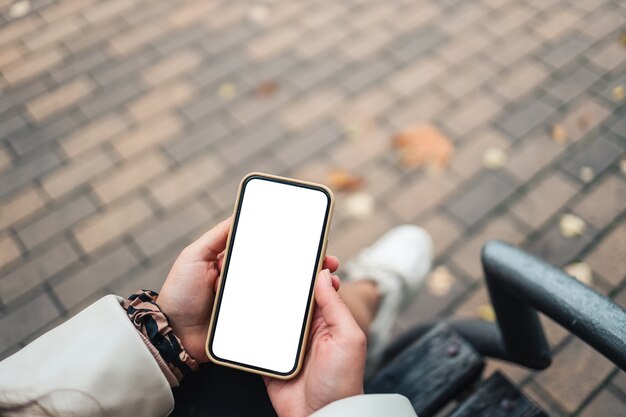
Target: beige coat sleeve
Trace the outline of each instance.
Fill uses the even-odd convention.
[[[156,417],[170,414],[174,404],[171,388],[149,350],[120,306],[121,298],[110,295],[99,300],[69,320],[40,337],[24,348],[0,363],[0,393],[3,401],[19,402],[44,395],[44,403],[60,413],[67,411],[76,415],[129,417],[134,416]]]
[[[374,417],[392,416],[397,417],[417,417],[413,408],[409,400],[404,396],[397,394],[365,394],[346,398],[334,402],[324,407],[310,416],[313,417],[341,417],[345,416]]]

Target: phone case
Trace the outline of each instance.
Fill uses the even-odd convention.
[[[309,304],[307,308],[305,328],[303,335],[303,339],[298,354],[297,365],[292,373],[286,375],[270,372],[219,360],[212,355],[209,348],[214,327],[216,323],[214,319],[217,309],[218,304],[217,300],[221,297],[224,268],[220,273],[219,281],[210,321],[205,350],[211,362],[221,365],[253,373],[286,380],[293,378],[298,375],[302,367],[307,345],[314,303],[314,296],[311,296]],[[247,180],[253,177],[261,177],[278,180],[282,182],[300,184],[315,187],[325,190],[328,194],[330,201],[328,217],[323,233],[323,242],[314,280],[313,283],[314,286],[323,263],[328,243],[328,232],[330,227],[334,206],[334,196],[331,190],[326,186],[321,184],[263,173],[257,172],[252,172],[244,177],[240,182],[227,241],[225,252],[224,265],[229,255],[233,229],[242,193],[243,187]]]

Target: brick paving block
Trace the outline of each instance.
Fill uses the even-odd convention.
[[[206,153],[181,165],[175,170],[170,172],[167,176],[158,181],[154,181],[149,187],[150,192],[160,205],[168,209],[177,204],[186,198],[190,198],[193,194],[203,190],[210,191],[209,185],[223,173],[225,169],[224,164],[221,159],[217,157],[215,153]]]
[[[384,4],[370,4],[372,5],[367,5],[352,13],[350,17],[350,24],[357,29],[362,29],[373,26],[378,23],[386,19],[391,13],[392,8]]]
[[[80,78],[55,89],[40,96],[26,103],[26,107],[31,115],[36,121],[40,121],[50,116],[75,104],[81,99],[89,95],[92,91],[94,87],[92,82],[85,78]]]
[[[528,23],[533,18],[535,13],[524,2],[512,5],[508,5],[498,12],[481,22],[486,29],[500,39],[507,39],[516,38],[510,34]]]
[[[1,148],[0,149],[0,173],[1,173],[9,169],[12,165],[11,159],[9,155],[5,149]]]
[[[0,46],[11,41],[20,39],[24,35],[40,27],[42,23],[41,19],[36,14],[32,14],[20,19],[18,19],[11,22],[3,27],[0,33]]]
[[[529,180],[533,176],[551,163],[559,155],[564,151],[565,147],[555,142],[545,132],[528,138],[510,152],[510,157],[505,169],[522,182]]]
[[[222,3],[219,8],[213,13],[208,14],[202,23],[209,29],[212,31],[216,31],[228,27],[237,25],[242,20],[245,18],[249,8],[245,5],[240,3],[229,2],[227,3]],[[273,15],[273,21],[276,25],[280,19],[281,12],[277,11]],[[287,7],[282,7],[282,12],[287,13],[289,8]],[[298,10],[292,7],[291,11]]]
[[[397,187],[385,202],[393,214],[403,221],[411,221],[428,210],[441,203],[444,198],[458,185],[456,179],[448,173],[443,174],[423,175]]]
[[[626,118],[620,117],[615,117],[616,121],[611,127],[611,131],[625,139],[626,139]]]
[[[5,173],[0,176],[0,196],[4,197],[9,193],[29,183],[36,178],[60,165],[61,162],[59,157],[54,153],[45,153]]]
[[[464,231],[463,227],[458,222],[451,218],[443,212],[439,212],[432,215],[422,221],[420,226],[430,233],[433,240],[435,257],[438,257],[446,253],[451,244],[461,237]]]
[[[3,69],[2,74],[5,80],[10,84],[14,85],[25,81],[50,69],[62,61],[64,57],[64,53],[60,49],[56,48],[57,49],[50,49],[41,53],[32,54],[26,57],[21,57],[13,62],[9,68]]]
[[[94,24],[102,23],[103,21],[108,20],[119,15],[123,12],[129,9],[135,5],[134,2],[123,1],[119,0],[112,0],[103,3],[97,2],[89,7],[84,9],[81,13],[89,23]]]
[[[71,2],[54,4],[39,10],[38,12],[42,19],[48,24],[55,22],[58,22],[58,20],[70,15],[74,13],[77,13],[89,6],[94,1],[90,0],[78,0]]]
[[[68,134],[79,126],[79,119],[75,113],[70,113],[51,118],[45,122],[29,129],[20,135],[16,135],[8,139],[11,148],[21,156],[25,156],[29,153],[29,158],[36,154],[51,151],[55,146],[57,140]]]
[[[446,73],[441,84],[442,90],[455,100],[465,96],[473,91],[490,79],[495,75],[496,71],[493,65],[481,59],[465,63],[461,68],[454,68]]]
[[[331,113],[334,109],[343,99],[343,94],[334,89],[316,90],[293,103],[288,107],[284,108],[278,115],[279,119],[284,123],[287,128],[296,130],[306,128],[312,125]]]
[[[142,74],[143,79],[148,85],[157,86],[194,70],[200,65],[201,57],[197,52],[188,49],[176,52],[164,58],[145,70]]]
[[[119,114],[114,113],[98,119],[91,121],[60,141],[61,148],[70,158],[74,158],[79,155],[107,142],[108,140],[126,129],[128,124],[125,118]]]
[[[390,151],[391,147],[390,139],[384,131],[374,128],[373,129],[367,128],[363,132],[359,132],[357,138],[344,140],[329,151],[330,160],[338,167],[351,171],[371,160]]]
[[[128,105],[128,109],[130,113],[137,121],[141,122],[176,108],[190,99],[196,90],[190,81],[177,81],[154,89],[139,97]]]
[[[0,113],[4,113],[8,110],[13,109],[16,103],[22,103],[48,90],[48,85],[41,79],[35,79],[31,82],[9,88],[4,88],[2,96],[0,98]]]
[[[447,66],[438,58],[431,56],[419,60],[397,71],[391,73],[386,80],[387,84],[391,87],[394,92],[401,96],[413,96],[420,89],[430,84],[442,73]]]
[[[441,26],[443,32],[449,35],[454,35],[471,26],[472,26],[483,18],[487,12],[487,8],[479,2],[474,3],[464,3],[453,9],[447,14],[446,19],[442,19]]]
[[[37,30],[22,38],[22,40],[28,48],[32,51],[46,47],[63,40],[76,33],[81,31],[83,24],[81,19],[77,15],[72,15],[52,24],[44,25]]]
[[[113,56],[126,56],[140,49],[159,37],[163,35],[163,23],[156,18],[156,21],[133,27],[128,30],[110,38],[108,41],[108,49]]]
[[[503,374],[516,384],[520,384],[521,382],[529,373],[528,369],[508,362],[489,358],[487,361],[485,369],[483,372],[483,378],[487,379],[497,371]],[[551,415],[551,417],[557,417],[552,415]]]
[[[343,40],[347,36],[351,33],[351,29],[343,25],[332,24],[323,27],[317,28],[313,31],[307,33],[307,42],[303,42],[297,45],[295,45],[294,52],[296,56],[305,59],[312,59],[328,51],[333,48]]]
[[[24,227],[18,229],[17,234],[28,250],[31,249],[59,234],[81,220],[95,212],[95,207],[91,200],[85,196],[81,196],[76,199],[53,209],[49,209],[44,216],[31,223]]]
[[[0,270],[5,268],[21,256],[21,251],[12,237],[8,234],[2,233],[0,236]]]
[[[136,96],[142,91],[142,86],[134,80],[130,79],[123,82],[117,83],[114,86],[100,89],[95,92],[90,99],[79,104],[79,108],[84,115],[89,119],[93,119],[100,115],[117,107]]]
[[[286,74],[286,79],[302,91],[312,90],[312,88],[330,77],[341,69],[345,61],[342,59],[324,59],[316,58],[315,60],[302,62],[298,67]]]
[[[256,86],[266,81],[272,80],[276,82],[280,85],[284,75],[299,62],[291,56],[291,54],[285,53],[269,59],[257,62],[253,65],[243,67],[239,73],[240,76],[250,85]]]
[[[0,206],[0,229],[16,224],[32,214],[42,210],[45,206],[45,201],[40,192],[32,186],[28,186],[7,198],[3,198],[2,203]]]
[[[157,262],[151,263],[148,267],[134,272],[131,276],[127,275],[123,275],[109,285],[112,292],[121,296],[126,297],[140,289],[150,289],[159,292],[161,287],[167,276],[178,254],[173,251],[165,257]]]
[[[575,32],[571,35],[550,46],[540,54],[542,60],[554,69],[560,69],[571,63],[583,53],[593,42],[593,40],[584,35],[577,32]]]
[[[204,122],[204,119],[211,118],[224,108],[224,101],[216,94],[208,93],[199,93],[196,97],[180,106],[180,111],[190,123]],[[236,118],[240,117],[239,113],[239,107],[248,103],[248,101],[237,101],[237,102],[228,106],[228,110],[233,113]]]
[[[414,96],[409,96],[407,100],[401,101],[391,108],[385,111],[384,116],[395,129],[404,129],[408,126],[412,126],[423,122],[427,122],[433,119],[436,115],[450,104],[450,100],[444,96],[441,92],[429,90]]]
[[[137,244],[142,251],[148,258],[152,257],[175,242],[189,236],[191,234],[198,234],[199,226],[207,222],[211,217],[209,210],[204,204],[193,202],[184,207],[171,213],[166,218],[158,219],[157,223],[147,228],[134,237]]]
[[[447,115],[442,117],[441,120],[445,127],[456,137],[461,137],[475,129],[480,127],[490,121],[493,117],[497,115],[501,109],[499,102],[495,100],[493,96],[480,92],[467,97],[455,108],[450,110]]]
[[[450,166],[453,171],[465,179],[472,177],[484,167],[483,158],[484,152],[491,148],[501,149],[506,152],[511,143],[501,134],[494,130],[489,129],[475,133],[463,143],[461,148],[456,150],[453,156]]]
[[[429,52],[433,50],[445,40],[445,35],[435,27],[421,27],[413,31],[404,35],[391,43],[387,49],[398,62],[403,63],[412,62],[425,55]]]
[[[57,241],[57,244],[47,251],[10,272],[5,274],[0,281],[0,297],[5,305],[10,303],[28,291],[40,285],[78,260],[78,256],[65,239]]]
[[[4,70],[4,69],[9,67],[11,63],[24,56],[26,53],[25,47],[21,44],[17,43],[12,43],[14,44],[3,46],[3,53],[0,57],[0,68]]]
[[[586,98],[574,108],[568,111],[564,118],[557,122],[564,128],[568,140],[577,141],[583,137],[598,126],[611,114],[610,110],[595,100],[590,98]]]
[[[277,86],[277,91],[269,96],[264,96],[255,92],[254,95],[249,96],[242,99],[233,104],[228,106],[228,111],[239,124],[248,128],[257,122],[261,122],[269,117],[270,118],[297,95],[297,90],[287,84]],[[207,105],[205,109],[199,111],[213,111],[214,104],[212,103]]]
[[[56,83],[60,84],[65,82],[86,72],[90,72],[95,68],[108,61],[110,59],[106,54],[99,50],[89,50],[84,53],[73,56],[61,65],[56,67],[49,71],[51,77]]]
[[[460,33],[456,34],[447,42],[436,49],[436,53],[442,57],[448,62],[452,64],[457,64],[486,48],[492,40],[491,36],[487,34],[482,30],[476,30],[475,28],[471,28]]]
[[[210,120],[201,126],[195,126],[191,131],[187,131],[182,135],[167,143],[163,146],[167,153],[174,159],[179,162],[190,157],[195,154],[202,151],[223,138],[229,133],[229,130],[218,117]]]
[[[93,182],[92,186],[95,193],[105,204],[107,204],[143,185],[166,170],[168,166],[168,161],[159,152],[149,152],[141,155],[136,158],[126,161],[111,174],[100,178]]]
[[[197,24],[169,33],[167,37],[158,39],[152,43],[152,47],[162,56],[173,54],[182,49],[189,48],[193,44],[208,40],[210,37],[207,30],[201,25]]]
[[[64,279],[59,283],[53,286],[53,291],[67,310],[72,309],[91,295],[102,289],[110,283],[123,276],[127,276],[129,271],[140,263],[129,249],[125,246],[116,247],[112,252],[97,257],[94,262],[84,267],[72,275]]]
[[[591,87],[600,78],[599,74],[585,67],[581,66],[574,69],[574,71],[563,76],[546,88],[546,91],[553,97],[565,103],[569,102]]]
[[[377,56],[373,61],[358,65],[356,68],[353,68],[343,76],[340,83],[352,93],[358,92],[378,81],[392,70],[393,66],[385,59]]]
[[[521,29],[516,32],[509,33],[506,37],[498,36],[498,41],[491,44],[485,51],[489,59],[493,61],[502,67],[511,67],[522,59],[532,54],[544,43],[538,36]]]
[[[612,384],[616,387],[620,389],[622,393],[626,394],[626,372],[619,372],[613,377],[612,382]],[[623,307],[626,303],[623,303],[622,305]]]
[[[430,277],[403,313],[398,318],[392,329],[392,340],[419,324],[427,320],[435,319],[443,314],[452,302],[460,297],[463,292],[467,290],[467,284],[453,274],[453,278],[450,289],[444,294],[434,292],[429,284]]]
[[[200,45],[209,55],[214,56],[224,53],[228,53],[229,50],[235,50],[239,51],[244,44],[246,43],[257,33],[253,27],[249,25],[237,25],[230,27],[226,27],[217,32],[213,32],[209,35],[207,35],[208,39],[200,43]]]
[[[117,58],[114,62],[112,58],[108,60],[115,63],[112,65],[105,65],[91,72],[93,77],[99,85],[106,87],[110,87],[111,85],[124,79],[130,78],[135,76],[143,70],[149,68],[155,58],[155,53],[150,50],[125,57]]]
[[[581,18],[581,13],[570,8],[565,8],[548,14],[543,21],[533,27],[533,30],[540,35],[546,40],[555,40],[565,33],[575,25],[576,25]]]
[[[129,158],[141,152],[144,152],[157,145],[162,144],[181,132],[183,126],[178,117],[169,114],[165,114],[148,120],[135,126],[134,129],[116,137],[111,142],[115,150],[124,158]]]
[[[626,409],[626,403],[608,390],[604,389],[587,405],[583,409],[579,416],[584,417],[594,417],[598,416],[609,417],[618,417],[623,416]]]
[[[384,161],[375,159],[367,163],[366,163],[355,169],[355,174],[364,176],[365,180],[364,191],[370,193],[373,197],[378,199],[383,198],[399,183],[402,174],[397,171],[394,167]]]
[[[4,351],[8,348],[24,339],[44,326],[51,321],[59,317],[60,313],[50,298],[48,294],[43,294],[20,306],[16,309],[0,318],[0,351]]]
[[[338,141],[342,134],[339,128],[333,123],[320,123],[303,132],[299,135],[291,139],[282,146],[273,149],[274,154],[287,166],[294,167],[307,159]]]
[[[217,6],[217,4],[211,2],[197,1],[193,1],[176,7],[172,12],[167,15],[167,19],[173,28],[183,28],[191,25],[212,12]]]
[[[551,417],[564,417],[569,416],[569,413],[564,412],[562,408],[550,396],[546,391],[533,381],[525,385],[523,392],[533,401],[537,404]]]
[[[274,120],[269,120],[245,129],[244,131],[237,134],[237,137],[230,140],[224,140],[216,143],[215,148],[233,165],[247,159],[257,153],[269,148],[284,136],[284,131],[280,125]]]
[[[329,236],[329,243],[327,253],[339,258],[340,262],[344,264],[360,250],[371,244],[394,225],[393,221],[387,213],[377,210],[371,217],[359,220],[356,219],[339,230],[336,230],[333,234]]]
[[[571,158],[562,163],[562,168],[571,175],[575,177],[579,176],[580,170],[584,167],[590,167],[593,171],[595,175],[599,175],[616,161],[624,153],[624,149],[615,143],[603,137],[599,137],[585,143],[582,147],[578,148]]]
[[[334,112],[338,121],[344,125],[349,126],[366,126],[382,114],[385,109],[392,105],[395,100],[394,96],[388,87],[376,87],[368,89],[357,95],[348,99],[337,109]]]
[[[205,62],[200,67],[191,77],[193,81],[201,87],[205,87],[232,76],[232,75],[241,69],[245,64],[242,58],[237,55],[229,54],[224,57],[216,58]]]
[[[304,28],[297,28],[295,24],[290,24],[272,28],[256,38],[247,44],[246,51],[247,55],[254,61],[268,58],[278,54],[290,47],[296,45]]]
[[[126,200],[120,203],[109,207],[104,211],[87,219],[74,228],[74,234],[84,250],[90,253],[119,237],[132,231],[132,229],[141,223],[152,217],[152,212],[149,206],[138,196]]]
[[[588,36],[596,40],[602,39],[623,25],[623,18],[618,13],[614,13],[613,10],[607,10],[607,8],[602,9],[597,11],[590,15],[585,16],[585,25],[580,26],[580,31],[584,33]]]
[[[573,413],[609,374],[613,368],[612,364],[598,353],[578,339],[573,339],[555,356],[551,367],[537,376],[535,380],[546,391],[569,413]]]
[[[128,26],[123,19],[115,19],[97,27],[97,30],[94,30],[86,32],[84,31],[71,38],[64,41],[63,44],[71,53],[78,53],[89,50],[92,48],[105,49],[103,45],[109,38],[116,35]]]
[[[626,262],[620,248],[623,248],[626,243],[626,223],[623,222],[614,228],[586,258],[587,261],[594,271],[598,273],[612,285],[616,286],[623,282],[626,277]]]
[[[603,70],[608,71],[615,71],[619,69],[618,67],[622,67],[625,62],[626,64],[626,57],[624,56],[623,47],[620,43],[615,40],[613,40],[602,47],[592,49],[587,55],[591,63]]]
[[[480,319],[479,311],[482,306],[489,304],[489,297],[485,286],[482,282],[480,285],[466,292],[463,303],[457,306],[452,314],[453,318]]]
[[[545,98],[532,98],[519,104],[513,110],[502,113],[497,123],[509,136],[513,140],[518,139],[526,135],[538,127],[546,123],[556,111],[555,106],[545,100]]]
[[[533,91],[539,85],[548,77],[549,73],[545,66],[538,63],[533,60],[525,60],[496,78],[491,84],[492,89],[510,102],[517,100]]]
[[[366,59],[380,53],[392,39],[391,35],[384,25],[379,24],[352,33],[350,37],[342,39],[338,46],[339,53],[351,61],[356,61]]]
[[[517,245],[524,239],[524,234],[508,215],[500,215],[491,220],[477,232],[451,254],[451,258],[455,265],[474,280],[482,279],[483,274],[480,257],[481,250],[484,244],[489,240],[498,239],[512,244]]]
[[[19,114],[14,114],[4,119],[0,124],[0,137],[7,139],[13,136],[21,136],[20,134],[28,130],[26,121],[23,115],[18,113]]]
[[[446,209],[464,223],[469,226],[474,224],[510,197],[517,188],[516,181],[511,177],[502,172],[497,174],[492,172],[487,172],[480,176],[478,180],[466,186],[461,194],[457,194],[446,203]]]
[[[532,229],[536,230],[561,209],[563,205],[575,195],[578,191],[578,186],[557,171],[540,180],[538,183],[532,184],[528,192],[512,205],[508,206],[510,211]]]
[[[573,208],[574,212],[579,215],[598,230],[602,230],[626,209],[626,182],[617,176],[611,175],[601,180],[599,183],[595,184],[593,189],[584,195],[583,199],[578,202]]]
[[[563,237],[560,233],[558,222],[545,230],[528,246],[527,250],[531,253],[558,267],[564,266],[577,259],[580,253],[592,240],[592,231],[586,230],[581,236],[570,238]]]
[[[98,175],[111,168],[115,161],[105,152],[95,151],[75,159],[71,161],[58,170],[45,177],[41,182],[42,186],[48,195],[54,199],[58,199],[77,188],[85,185]]]

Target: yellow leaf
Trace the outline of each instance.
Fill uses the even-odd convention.
[[[365,218],[369,217],[373,214],[375,205],[374,200],[371,195],[361,192],[357,192],[359,193],[354,193],[348,196],[344,202],[344,206],[349,216],[356,218]]]
[[[593,283],[593,274],[591,269],[589,265],[583,262],[577,262],[566,266],[564,269],[565,272],[579,281],[591,287]]]
[[[477,316],[482,320],[490,322],[495,322],[496,318],[495,312],[490,304],[486,304],[479,306],[477,310]]]
[[[447,168],[454,150],[454,147],[449,139],[438,129],[432,125],[428,124],[423,124],[405,130],[395,135],[393,139],[393,145],[399,150],[403,164],[409,167],[426,167],[440,169]]]
[[[586,228],[586,224],[583,219],[573,214],[566,214],[561,217],[559,225],[562,236],[569,238],[576,237],[581,235],[585,232]]]
[[[567,141],[567,135],[566,131],[562,125],[558,124],[554,125],[553,124],[551,135],[553,140],[558,143],[561,144]]]
[[[623,101],[626,97],[626,90],[623,85],[616,85],[612,90],[612,95],[613,99],[617,102]]]
[[[507,156],[505,152],[501,149],[493,147],[489,147],[491,148],[486,149],[483,155],[483,165],[488,169],[494,170],[502,168],[506,164]]]
[[[225,100],[229,100],[233,98],[236,94],[236,87],[233,83],[229,82],[227,82],[220,85],[218,90],[218,94],[221,99]]]
[[[452,288],[455,280],[454,276],[452,274],[448,268],[444,266],[439,266],[433,270],[427,282],[427,288],[431,294],[438,297],[442,297],[448,294]]]
[[[333,189],[340,191],[354,191],[360,188],[363,184],[363,177],[356,175],[350,173],[344,170],[331,170],[328,175],[328,182]]]

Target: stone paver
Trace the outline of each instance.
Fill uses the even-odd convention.
[[[277,0],[260,5],[240,1],[152,0],[147,8],[145,0],[32,0],[32,9],[19,19],[9,16],[9,1],[0,6],[0,325],[0,357],[4,357],[107,292],[125,295],[140,287],[159,288],[179,250],[213,224],[231,213],[239,179],[254,169],[328,183],[330,170],[342,170],[363,179],[359,191],[373,198],[372,214],[358,218],[350,207],[352,192],[336,190],[336,211],[331,230],[329,252],[345,260],[397,223],[419,223],[434,236],[436,265],[446,267],[453,279],[443,287],[432,276],[394,328],[395,335],[422,320],[464,312],[475,318],[477,307],[488,302],[481,280],[480,249],[488,238],[510,241],[560,266],[578,259],[593,268],[595,288],[624,301],[626,176],[619,167],[626,156],[626,112],[619,91],[626,86],[626,51],[619,40],[626,20],[625,3],[616,0],[558,1],[523,0],[304,2]],[[607,362],[550,321],[543,320],[551,344],[556,350],[554,367],[537,374],[490,360],[487,371],[501,369],[522,385],[528,394],[555,416],[623,415],[626,411],[626,384]],[[424,122],[440,128],[455,149],[447,165],[435,169],[406,166],[392,140],[396,133]],[[559,218],[566,213],[578,214],[588,225],[582,236],[565,239],[559,229]],[[505,158],[490,167],[488,157],[500,151]],[[565,135],[554,135],[556,125]]]

